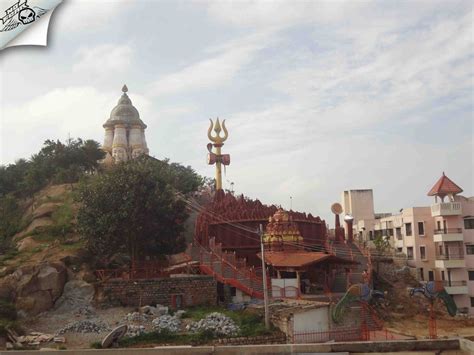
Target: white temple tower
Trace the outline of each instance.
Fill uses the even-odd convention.
[[[140,118],[138,110],[133,106],[131,101],[127,94],[128,89],[125,84],[122,89],[123,93],[117,104],[111,112],[110,117],[103,126],[105,129],[105,134],[104,143],[102,148],[107,154],[104,162],[110,161],[120,162],[129,160],[143,154],[149,154],[146,142],[144,132],[147,127]]]

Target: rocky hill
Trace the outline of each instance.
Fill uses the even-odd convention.
[[[63,293],[64,287],[68,281],[77,280],[84,280],[91,282],[95,280],[92,272],[84,261],[87,257],[82,238],[77,234],[75,226],[78,207],[73,201],[72,195],[74,185],[70,184],[48,186],[29,199],[22,202],[21,206],[23,211],[22,221],[23,229],[13,237],[12,248],[0,257],[0,297],[13,302],[19,312],[25,315],[35,315],[53,307]]]

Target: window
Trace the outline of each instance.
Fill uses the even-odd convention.
[[[409,260],[413,260],[413,247],[407,247],[407,257]]]
[[[372,240],[370,241],[374,240],[374,235],[373,231],[369,231],[369,240]]]
[[[444,282],[445,280],[445,271],[441,271],[441,277]]]
[[[441,230],[441,222],[439,221],[437,221],[437,230]]]
[[[423,281],[424,281],[424,269],[422,268],[419,269],[420,276],[420,280]]]
[[[428,274],[429,281],[434,281],[434,273],[433,271],[429,271]]]
[[[474,244],[470,245],[466,245],[466,254],[469,255],[474,255]]]
[[[474,307],[474,297],[470,297],[471,307]]]
[[[468,276],[470,281],[474,281],[474,270],[469,270],[468,272]]]
[[[401,227],[397,227],[396,230],[396,232],[395,233],[398,240],[402,240],[402,238]]]
[[[400,247],[401,248],[397,248],[397,252],[402,253],[403,249]]]
[[[424,236],[425,235],[424,226],[424,222],[418,222],[418,233],[420,236]]]
[[[464,221],[464,228],[467,229],[474,229],[474,218],[470,217],[469,218],[465,218]]]
[[[420,246],[420,257],[422,260],[426,260],[426,247],[424,246]]]
[[[407,236],[411,236],[412,234],[412,224],[410,223],[406,223],[405,226],[405,235]]]

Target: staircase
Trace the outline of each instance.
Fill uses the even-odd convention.
[[[256,270],[252,267],[247,266],[244,259],[238,259],[234,253],[222,251],[222,246],[219,242],[216,245],[214,237],[209,242],[209,250],[197,244],[191,244],[186,252],[194,260],[199,261],[199,268],[202,273],[212,276],[218,281],[236,288],[249,295],[254,298],[263,299],[263,280],[262,275],[259,275]],[[267,279],[267,286],[269,284]]]
[[[351,268],[349,279],[350,284],[365,283],[363,275],[364,271],[367,271],[367,275],[371,275],[371,269],[372,271],[370,254],[364,249],[353,243],[347,243],[334,241],[327,246],[328,250],[335,255],[345,259],[349,259],[357,262],[358,264]],[[338,274],[333,281],[331,288],[332,292],[345,292],[347,288],[347,280],[344,274]]]

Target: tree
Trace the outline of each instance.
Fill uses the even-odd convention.
[[[64,144],[60,141],[46,140],[41,150],[35,154],[28,160],[21,159],[13,164],[6,166],[0,166],[0,197],[10,193],[23,197],[30,196],[51,182],[56,183],[70,183],[77,182],[82,175],[91,173],[98,169],[99,161],[103,158],[105,154],[100,148],[99,144],[92,140],[88,140],[84,141],[80,139],[70,139]]]
[[[191,168],[176,164],[171,164],[167,161],[158,161],[148,157],[143,157],[124,163],[118,164],[98,175],[93,176],[82,182],[79,187],[78,200],[82,205],[78,214],[78,228],[87,239],[89,248],[94,254],[104,257],[108,257],[118,252],[127,252],[133,260],[147,255],[161,255],[179,252],[184,250],[185,244],[182,234],[184,228],[183,224],[188,216],[185,202],[177,196],[177,193],[188,194],[197,190],[202,185],[202,180]]]

